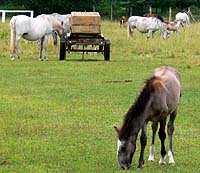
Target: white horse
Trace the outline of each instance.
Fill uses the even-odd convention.
[[[154,33],[158,30],[162,31],[161,32],[161,36],[164,38],[167,38],[169,34],[169,32],[167,30],[167,25],[165,23],[158,19],[154,17],[146,17],[134,16],[130,16],[128,20],[128,37],[132,36],[135,28],[140,32],[143,33],[147,33],[147,39],[150,37],[150,33],[152,33],[152,38],[154,38]]]
[[[166,25],[167,23],[167,29],[170,31],[174,31],[177,35],[178,33],[178,31],[181,26],[183,27],[182,21],[178,20],[179,21],[170,21],[172,22],[165,21]]]
[[[44,15],[44,14],[38,16],[34,18],[29,17],[25,15],[23,15],[13,16],[10,21],[11,36],[10,45],[10,54],[11,60],[14,60],[14,54],[16,53],[19,60],[20,58],[18,50],[18,42],[21,37],[29,41],[36,41],[40,40],[41,42],[40,51],[40,55],[39,60],[43,60],[42,56],[42,52],[44,48],[44,60],[48,60],[47,56],[46,55],[46,50],[47,42],[49,37],[52,33],[53,31],[57,31],[59,35],[63,34],[64,29],[61,23],[58,22],[53,16],[49,15]]]
[[[186,24],[189,28],[190,22],[190,20],[188,14],[185,12],[181,13],[183,12],[178,12],[180,13],[177,13],[175,17],[177,22],[179,19],[182,23],[186,23]]]

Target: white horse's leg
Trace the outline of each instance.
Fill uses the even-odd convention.
[[[40,50],[40,55],[39,60],[42,61],[43,60],[42,56],[43,46],[44,38],[41,38],[40,43],[40,48],[39,46]]]
[[[149,30],[147,34],[147,40],[150,38],[151,30]]]
[[[13,51],[12,50],[10,57],[12,62],[15,58],[14,56],[15,52],[18,58],[19,59],[20,59],[18,49],[18,42],[20,38],[20,36],[15,36],[14,48]]]
[[[155,31],[152,31],[152,38],[154,38],[154,35]]]
[[[15,50],[16,48],[16,54],[18,58],[18,60],[22,60],[21,59],[19,55],[18,47],[18,43],[20,39],[20,36],[16,37]]]
[[[48,61],[48,59],[46,55],[47,45],[49,37],[49,35],[46,35],[44,38],[43,44],[44,54],[44,61]]]

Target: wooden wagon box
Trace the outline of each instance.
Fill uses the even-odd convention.
[[[99,13],[97,12],[71,12],[71,32],[77,34],[75,33],[88,34],[100,34],[101,32],[100,27],[101,23],[101,19]]]

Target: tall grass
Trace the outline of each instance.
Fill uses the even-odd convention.
[[[200,62],[199,35],[200,37],[199,23],[193,25],[189,28],[181,28],[178,37],[173,32],[168,40],[161,39],[158,32],[154,38],[146,41],[146,36],[136,31],[133,38],[127,39],[126,27],[120,28],[118,22],[102,21],[102,32],[106,38],[111,39],[111,62],[105,62],[101,54],[86,55],[82,61],[82,55],[78,53],[67,54],[67,61],[59,62],[59,49],[55,49],[50,41],[48,48],[49,62],[42,62],[38,61],[39,54],[37,44],[33,43],[27,44],[21,39],[19,46],[22,61],[10,61],[9,54],[9,24],[0,24],[0,139],[0,172],[76,172],[119,172],[116,157],[116,144],[117,136],[113,128],[114,125],[121,126],[124,115],[132,103],[143,85],[143,81],[150,76],[154,68],[163,65],[168,65],[177,68],[182,76],[182,85],[183,95],[180,103],[178,115],[175,123],[174,144],[176,167],[158,166],[160,143],[157,137],[156,146],[156,163],[145,163],[145,168],[140,172],[199,172],[200,153],[199,142],[200,138],[199,117],[200,94],[199,90]],[[138,146],[133,161],[133,167],[127,172],[134,172],[137,164],[140,146],[138,141]],[[148,131],[148,144],[145,153],[145,160],[147,160],[151,137],[150,125]]]

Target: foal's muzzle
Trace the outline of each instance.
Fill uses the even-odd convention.
[[[121,170],[128,170],[131,166],[131,164],[129,162],[128,164],[124,164],[119,166]]]

